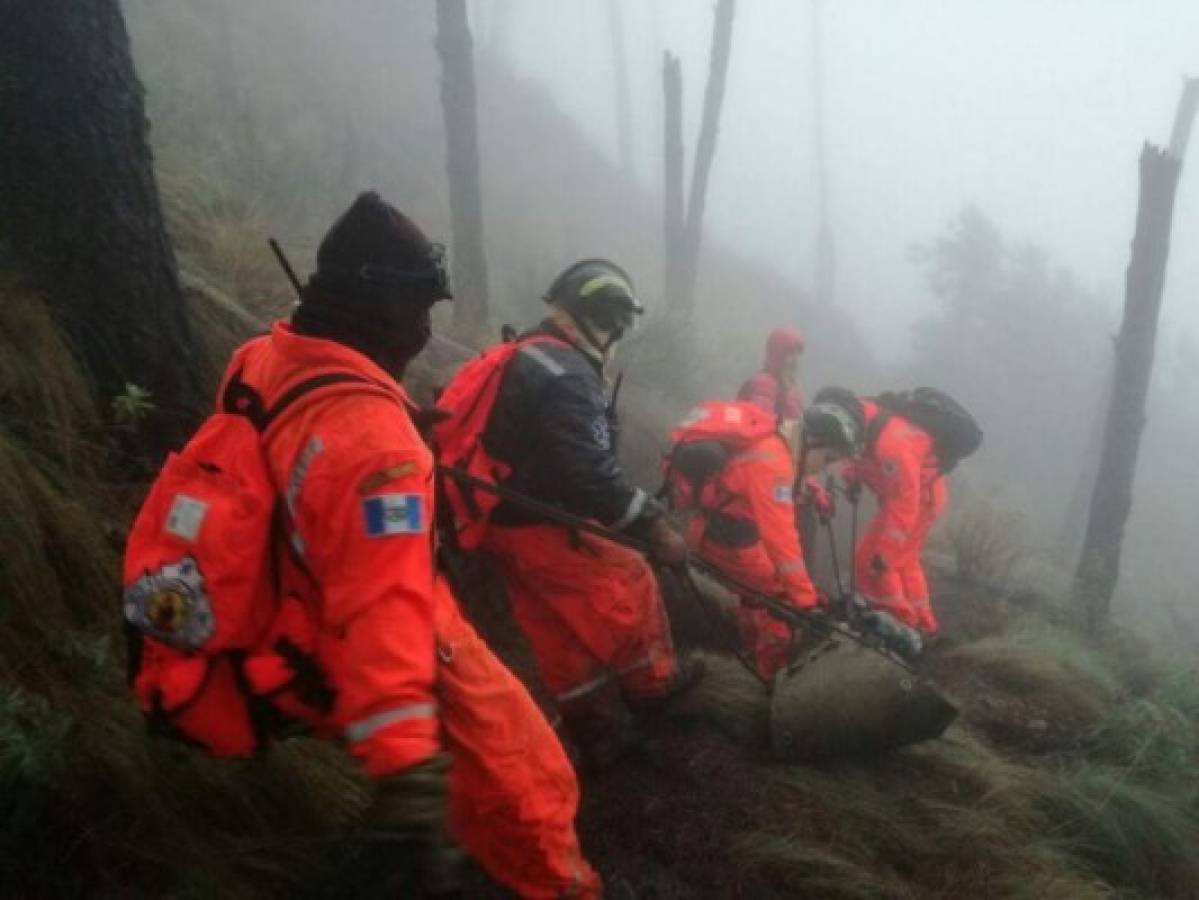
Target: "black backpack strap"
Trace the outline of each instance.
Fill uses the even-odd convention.
[[[355,384],[377,389],[382,392],[393,393],[386,385],[368,377],[346,371],[332,371],[313,376],[296,383],[268,407],[259,391],[243,380],[241,368],[230,379],[221,397],[221,407],[224,412],[244,416],[249,419],[257,431],[264,432],[297,402],[313,392],[329,386],[340,384]]]
[[[386,386],[372,379],[349,372],[328,372],[301,381],[290,388],[263,413],[262,424],[258,431],[265,431],[292,406],[309,394],[322,388],[339,384],[358,384],[375,388],[392,393]]]

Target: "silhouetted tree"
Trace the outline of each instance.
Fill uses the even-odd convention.
[[[682,83],[680,60],[667,51],[663,57],[664,129],[664,240],[665,278],[664,293],[667,310],[676,310],[680,307],[681,269],[683,257],[683,229],[684,151],[682,135]]]
[[[1132,494],[1142,433],[1145,425],[1145,404],[1153,367],[1157,327],[1164,287],[1175,197],[1182,162],[1199,99],[1199,79],[1188,79],[1184,85],[1169,146],[1163,150],[1146,142],[1139,162],[1140,192],[1131,259],[1127,270],[1124,318],[1116,343],[1115,369],[1098,475],[1092,497],[1086,536],[1074,583],[1075,600],[1088,626],[1098,629],[1109,620],[1111,601],[1118,583],[1124,530],[1132,505]]]
[[[632,143],[632,117],[627,54],[621,4],[621,0],[608,0],[606,4],[613,51],[614,84],[619,165],[629,179],[635,178]]]
[[[479,328],[486,320],[488,309],[488,278],[483,228],[475,76],[472,39],[467,14],[466,0],[437,0],[437,49],[442,62],[442,100],[446,137],[446,155],[453,245],[451,249],[452,282],[455,295],[454,314],[455,325],[469,330]]]
[[[835,244],[831,227],[829,205],[829,181],[824,124],[824,110],[821,0],[812,0],[812,52],[813,138],[818,194],[818,220],[814,259],[814,294],[817,302],[831,304],[835,302],[836,276]]]
[[[715,11],[709,73],[705,91],[703,112],[695,154],[695,160],[685,216],[683,253],[678,315],[681,325],[688,330],[692,327],[694,294],[703,229],[703,222],[707,191],[715,152],[731,51],[732,31],[735,9],[735,0],[718,0]]]
[[[154,437],[165,448],[185,435],[201,402],[191,335],[173,253],[165,231],[149,146],[142,88],[134,71],[124,19],[117,0],[0,0],[0,198],[0,241],[16,265],[46,297],[89,368],[102,397],[113,398],[132,383],[150,391],[156,410]]]
[[[1098,408],[1108,344],[1101,302],[1038,247],[1006,240],[995,225],[976,208],[966,207],[939,238],[915,251],[915,258],[926,266],[929,287],[939,305],[913,329],[911,358],[904,380],[946,387],[978,416],[987,434],[985,448],[962,469],[967,478],[981,477],[1023,496],[1010,498],[1029,509],[1037,523],[1056,528],[1089,438],[1089,416]],[[1068,338],[1071,353],[1060,350]]]

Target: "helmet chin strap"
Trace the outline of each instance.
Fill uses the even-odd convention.
[[[617,329],[610,333],[605,341],[601,341],[592,327],[581,317],[571,314],[571,318],[582,335],[601,355],[606,362],[609,357],[610,352],[623,336],[624,329]]]

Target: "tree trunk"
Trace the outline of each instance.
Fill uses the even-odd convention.
[[[812,0],[812,79],[813,101],[813,135],[818,194],[818,222],[814,264],[814,292],[817,302],[830,305],[835,304],[835,286],[836,270],[835,245],[830,222],[829,203],[829,184],[824,126],[823,67],[821,32],[821,0]]]
[[[621,0],[607,0],[607,10],[613,50],[614,81],[619,163],[622,171],[631,180],[635,178],[632,144],[631,102],[627,56],[621,4]]]
[[[665,271],[664,297],[667,311],[677,310],[680,304],[681,268],[683,253],[683,215],[684,151],[682,135],[682,81],[680,60],[666,51],[663,66],[664,115],[664,249]]]
[[[124,19],[117,0],[0,0],[0,61],[0,242],[33,285],[44,293],[90,371],[103,400],[124,392],[128,382],[150,391],[156,409],[152,441],[164,448],[186,435],[207,398],[202,399],[188,319],[173,252],[166,234],[148,143],[142,88],[134,71]]]
[[[1132,503],[1132,492],[1141,436],[1145,423],[1145,404],[1153,365],[1156,334],[1164,285],[1175,196],[1183,154],[1199,96],[1199,80],[1189,79],[1184,87],[1169,148],[1165,151],[1146,143],[1140,158],[1140,195],[1130,263],[1126,275],[1126,297],[1122,327],[1116,342],[1115,369],[1098,476],[1092,496],[1088,526],[1074,584],[1075,600],[1089,628],[1100,628],[1109,620],[1111,601],[1118,582],[1122,539]]]
[[[684,232],[684,253],[681,268],[681,283],[677,313],[680,326],[689,331],[693,324],[694,293],[697,276],[707,190],[714,156],[731,50],[732,29],[736,0],[718,0],[715,12],[711,58],[700,131],[696,146],[695,161],[687,205]]]
[[[1096,405],[1086,440],[1077,459],[1076,479],[1057,533],[1054,552],[1057,558],[1064,562],[1080,552],[1089,510],[1089,504],[1097,478],[1103,449],[1106,424],[1106,414],[1111,402],[1111,372],[1109,372],[1104,387]]]
[[[442,99],[446,136],[447,166],[453,246],[450,253],[453,290],[455,295],[454,312],[455,326],[468,331],[479,329],[486,320],[488,309],[488,280],[482,216],[481,185],[477,127],[477,104],[472,39],[464,0],[437,0],[438,32],[436,46],[442,62]]]

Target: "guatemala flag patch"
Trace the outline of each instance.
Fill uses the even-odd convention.
[[[408,494],[396,493],[371,496],[362,501],[365,530],[368,537],[374,538],[405,534],[420,534],[426,531],[423,496],[419,494]]]

